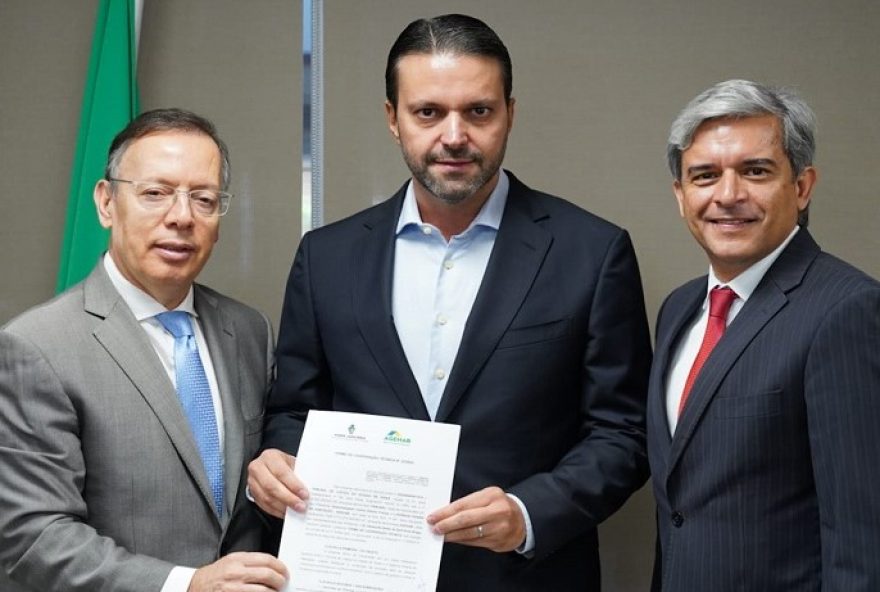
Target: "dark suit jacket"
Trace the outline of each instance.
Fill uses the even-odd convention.
[[[659,548],[654,589],[670,592],[724,591],[880,591],[880,445],[875,438],[880,421],[880,284],[849,265],[821,251],[806,229],[801,229],[770,269],[719,342],[695,382],[674,437],[670,438],[664,405],[666,374],[680,336],[706,296],[706,276],[688,283],[671,294],[662,307],[658,320],[656,355],[649,391],[649,453],[658,512]]]
[[[0,589],[68,592],[105,590],[154,592],[160,589],[173,565],[200,567],[233,550],[259,550],[262,531],[259,516],[244,496],[245,466],[259,446],[263,410],[273,370],[271,329],[264,315],[198,284],[193,299],[216,372],[223,412],[227,512],[219,520],[213,509],[211,490],[194,440],[173,386],[143,331],[99,264],[89,277],[62,295],[16,318],[0,331],[0,564],[18,585],[0,580]]]
[[[643,422],[646,382],[651,353],[636,258],[626,232],[560,199],[531,190],[511,176],[509,196],[494,247],[435,420],[461,425],[461,438],[453,489],[453,499],[494,484],[519,497],[530,513],[537,545],[533,559],[448,544],[443,553],[439,591],[597,590],[599,580],[596,525],[614,511],[646,480]],[[308,410],[327,409],[430,419],[398,338],[391,314],[391,289],[396,225],[404,194],[403,189],[388,201],[305,236],[296,255],[287,288],[277,351],[278,377],[270,397],[264,445],[296,453]]]

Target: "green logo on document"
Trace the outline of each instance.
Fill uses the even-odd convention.
[[[389,431],[383,441],[396,444],[411,444],[411,439],[405,436],[396,430]]]

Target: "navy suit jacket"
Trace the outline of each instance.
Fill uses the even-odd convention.
[[[460,445],[453,487],[453,500],[493,484],[519,497],[529,511],[537,543],[532,558],[449,544],[444,549],[438,589],[451,591],[598,590],[599,576],[596,525],[618,508],[648,477],[644,433],[644,406],[651,353],[641,284],[633,248],[626,232],[561,199],[533,191],[510,175],[511,188],[494,247],[435,420],[461,425]],[[277,350],[278,377],[269,399],[264,445],[295,453],[309,409],[332,409],[429,420],[423,399],[398,339],[392,317],[391,298],[395,229],[404,195],[403,188],[389,200],[352,217],[307,234],[299,247],[287,287]]]
[[[880,284],[855,268],[821,251],[805,228],[800,230],[774,263],[712,352],[695,382],[674,436],[670,437],[664,402],[667,371],[679,339],[706,297],[706,276],[682,286],[668,297],[659,314],[655,363],[651,375],[648,416],[649,452],[657,509],[659,540],[654,589],[669,592],[714,591],[880,591],[880,446],[875,437],[880,421]]]

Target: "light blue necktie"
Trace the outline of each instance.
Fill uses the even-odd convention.
[[[175,337],[174,354],[177,392],[194,437],[210,482],[217,514],[221,517],[224,501],[224,489],[223,466],[219,442],[218,428],[210,389],[194,335],[189,313],[182,311],[170,311],[156,315],[156,319]]]

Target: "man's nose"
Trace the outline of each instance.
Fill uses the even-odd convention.
[[[459,147],[465,145],[468,139],[466,129],[466,125],[462,117],[456,113],[450,113],[444,122],[443,133],[441,137],[441,141],[444,145],[452,147]]]
[[[718,184],[715,196],[715,201],[723,205],[731,205],[745,198],[746,192],[746,185],[736,171],[730,170],[723,172]]]
[[[165,217],[167,222],[183,226],[187,226],[193,224],[193,213],[188,191],[177,190],[173,201]]]

